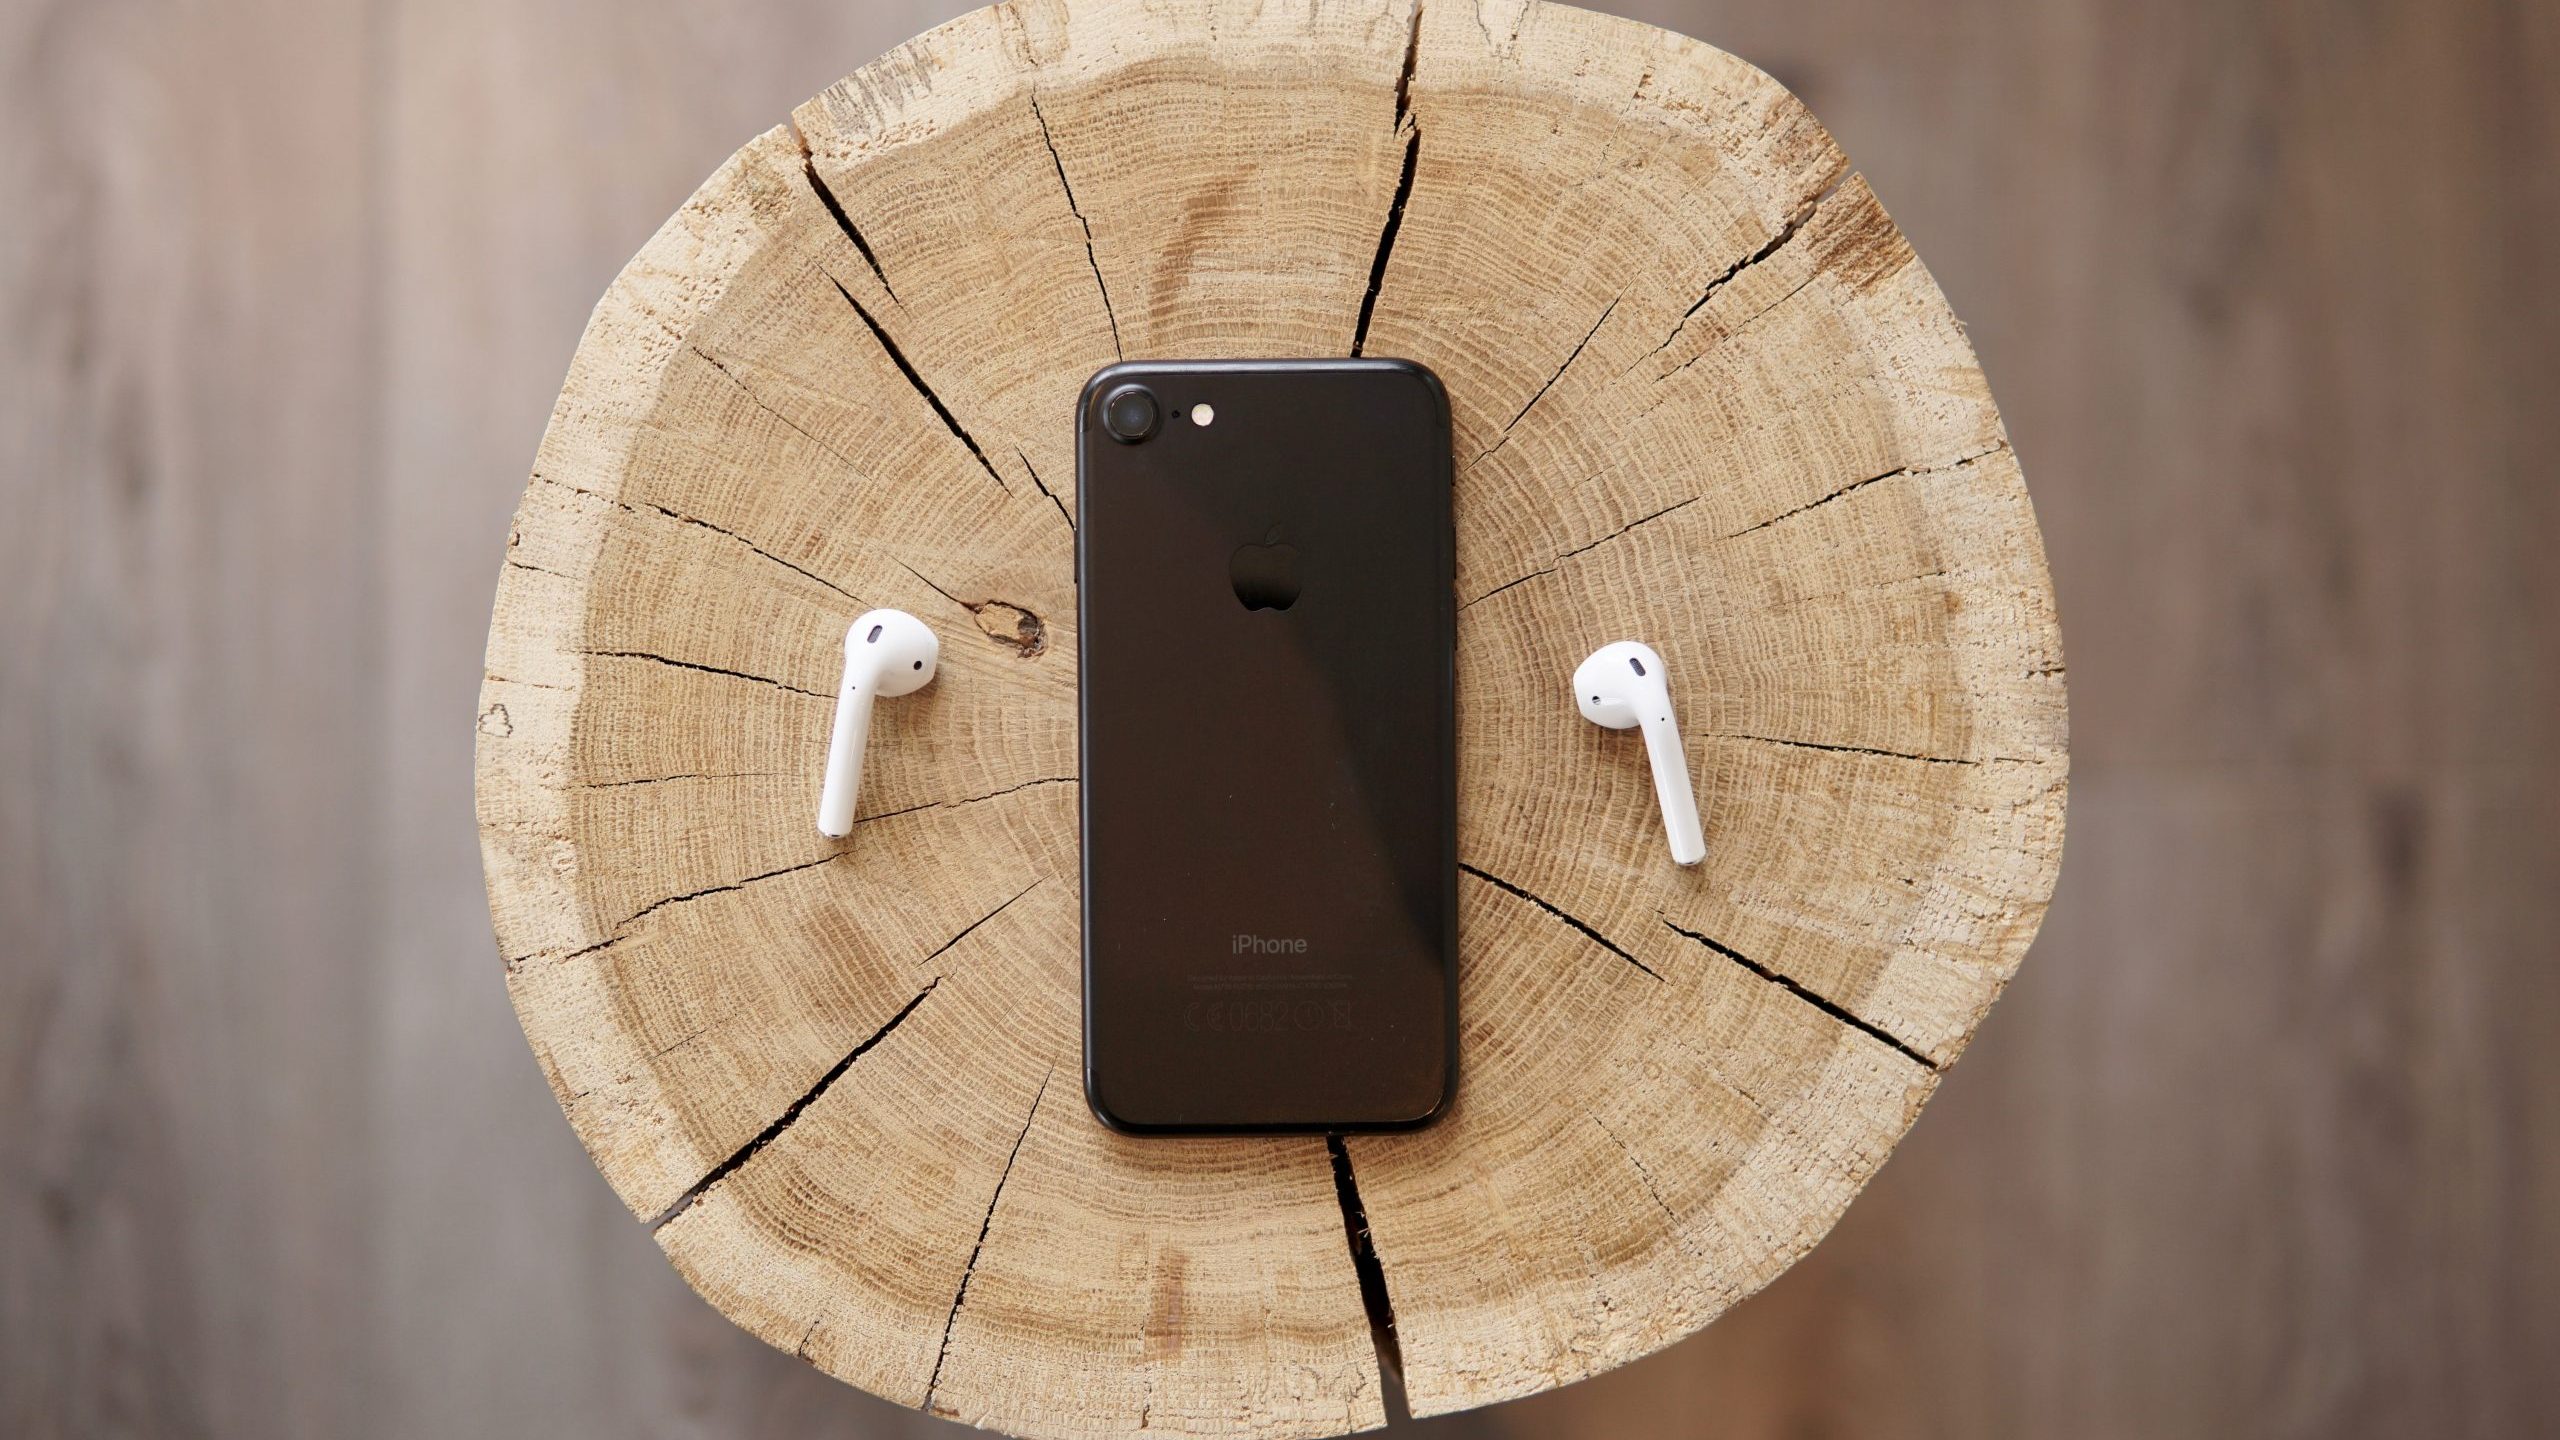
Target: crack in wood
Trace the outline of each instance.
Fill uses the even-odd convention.
[[[1716,539],[1719,543],[1761,530],[1803,514],[1875,484],[1897,478],[1939,474],[1957,470],[2009,449],[2009,443],[2004,438],[1985,448],[1937,465],[1920,466],[1906,465],[1858,480],[1834,490],[1816,499]]]
[[[953,1332],[1007,1182],[1034,1122],[1047,1087],[1054,1074],[1054,1065],[1044,1076],[999,1177],[984,1214],[981,1227],[948,1312],[939,1350],[919,1410],[935,1414],[934,1400],[947,1358]]]
[[[859,826],[928,810],[967,806],[1043,785],[1077,782],[1077,776],[1053,776],[1036,778],[989,792],[953,800],[932,800],[890,811],[859,817],[855,823]]]
[[[796,772],[766,771],[740,772],[690,772],[613,781],[581,781],[562,787],[568,790],[594,790],[615,789],[664,784],[685,781],[710,781],[749,778],[796,778]]]
[[[767,401],[739,377],[723,362],[697,343],[687,342],[688,351],[715,370],[760,410],[803,437],[848,468],[858,470],[850,456],[799,423]]]
[[[1418,121],[1400,113],[1398,124],[1407,136],[1399,181],[1383,224],[1366,290],[1358,313],[1350,354],[1356,358],[1364,354],[1369,332],[1397,238],[1401,229],[1417,172],[1421,133]]]
[[[995,919],[1050,878],[1043,874],[1002,902],[986,914],[963,928],[915,963],[920,966],[930,964],[952,949],[970,934]]]
[[[1379,1370],[1383,1405],[1390,1423],[1412,1418],[1404,1395],[1401,1345],[1389,1289],[1343,1135],[1330,1132],[1325,1138],[1336,1195]]]
[[[1629,1165],[1638,1176],[1642,1187],[1669,1224],[1674,1241],[1687,1253],[1688,1247],[1681,1232],[1680,1217],[1663,1197],[1650,1171],[1621,1136],[1596,1113],[1589,1117],[1594,1125],[1616,1145]]]
[[[1471,471],[1507,444],[1515,429],[1573,365],[1608,319],[1622,299],[1622,295],[1613,298],[1590,328],[1548,379],[1503,427],[1494,444],[1480,451],[1468,464],[1467,468]]]
[[[688,1048],[708,1036],[714,1034],[737,1014],[734,1009],[705,1021],[702,1025],[651,1051],[647,1058],[652,1063]],[[626,1083],[633,1077],[629,1072],[615,1077],[614,1084]],[[594,1091],[595,1086],[573,1092],[581,1099]]]
[[[1424,12],[1423,0],[1414,0],[1409,21],[1408,35],[1395,92],[1394,127],[1401,128],[1410,114],[1411,86],[1417,70]]]
[[[795,120],[785,120],[798,147],[804,175],[816,197],[849,241],[854,245],[890,300],[901,305],[876,255],[835,194],[815,167],[813,153],[804,133]]]
[[[1528,573],[1497,586],[1493,589],[1462,603],[1458,608],[1461,613],[1510,589],[1554,573],[1557,567],[1552,565]]]
[[[1405,136],[1405,146],[1398,183],[1385,218],[1357,318],[1349,353],[1355,357],[1363,356],[1377,303],[1410,199],[1418,167],[1421,128],[1411,106],[1411,87],[1418,65],[1423,15],[1423,0],[1414,0],[1406,44],[1395,89],[1391,133]]]
[[[820,858],[657,900],[617,922],[604,939],[553,958],[561,962],[592,955],[623,941],[640,920],[662,908],[744,888],[752,884],[828,864],[851,852],[840,850]],[[887,812],[857,818],[857,826],[928,810],[963,807],[1042,785],[1075,782],[1076,777],[1040,777],[986,793],[953,800],[933,800]],[[505,959],[505,968],[510,974],[541,954],[537,951]]]
[[[765,676],[701,663],[678,660],[646,651],[614,650],[580,650],[572,653],[591,658],[611,658],[639,660],[677,668],[763,684],[792,693],[819,699],[834,699],[830,693],[810,690]]]
[[[1885,1045],[1934,1075],[1940,1066],[1921,1051],[1873,1022],[1868,1021],[1793,978],[1753,961],[1736,950],[1700,932],[1687,929],[1657,912],[1657,918],[1666,928],[1735,963],[1761,979],[1782,988],[1836,1020]]]
[[[1088,262],[1113,336],[1115,355],[1126,358],[1113,306],[1099,265],[1092,228],[1076,198],[1038,97],[1035,87],[1029,94],[1030,105],[1066,200],[1083,233]]]
[[[1937,474],[1953,471],[2010,448],[2004,439],[1984,449],[1938,465],[1900,467],[1855,482],[1774,517],[1715,538],[1715,543],[1730,541],[1811,510],[1873,484],[1894,478]],[[1705,497],[1695,496],[1642,517],[1598,539],[1557,555],[1552,563],[1507,581],[1460,604],[1461,612],[1517,586],[1556,572],[1564,562],[1616,539],[1641,526],[1693,504]],[[1745,739],[1771,739],[1767,737],[1733,735],[1724,738]],[[1904,756],[1913,759],[1930,759],[1939,757]],[[1776,741],[1770,743],[1804,743]]]
[[[756,555],[809,580],[863,608],[870,608],[860,597],[832,582],[759,546],[738,533],[698,517],[653,502],[633,503],[560,481],[536,472],[533,480],[608,504],[635,516],[652,514],[686,525],[698,527],[730,540]]]
[[[1727,285],[1744,271],[1770,258],[1797,236],[1812,213],[1813,207],[1809,206],[1785,221],[1776,235],[1764,245],[1741,258],[1708,282],[1695,302],[1687,309],[1662,341],[1642,359],[1649,359],[1669,348],[1685,329],[1686,324]]]
[[[950,434],[964,445],[975,460],[1005,494],[1010,495],[1010,488],[992,465],[982,447],[942,400],[866,306],[839,281],[829,276],[829,282],[863,322],[894,366],[929,407]]]
[[[1970,758],[1927,755],[1869,747],[1824,743],[1737,732],[1696,731],[1703,738],[1722,739],[1820,751],[1888,758],[1925,764],[1980,767],[1985,761]]]
[[[1778,233],[1759,248],[1746,255],[1709,280],[1696,301],[1685,312],[1660,344],[1635,363],[1640,365],[1671,347],[1687,325],[1720,291],[1751,268],[1773,257],[1801,234],[1822,205],[1848,183],[1855,173],[1843,167],[1831,176],[1823,189],[1784,220]],[[1669,372],[1675,374],[1694,362],[1694,358]]]
[[[632,927],[642,919],[662,908],[744,888],[752,884],[824,865],[840,858],[843,851],[820,858],[653,901],[615,924],[603,939],[555,958],[559,962],[574,960],[605,950],[628,938]],[[538,951],[507,959],[505,968],[511,973],[539,955]]]
[[[1001,903],[987,914],[972,922],[913,963],[917,968],[928,966],[977,929],[995,918],[1050,877],[1044,875]],[[647,1058],[654,1062],[685,1048],[716,1032],[736,1014],[730,1010],[708,1020],[670,1042],[655,1049]],[[627,1083],[633,1076],[625,1072],[610,1082],[615,1085]],[[575,1098],[583,1099],[597,1086],[573,1091]]]
[[[647,1224],[653,1234],[686,1212],[701,1198],[775,1140],[863,1056],[893,1033],[937,987],[942,977],[936,976],[911,998],[898,1012],[827,1070],[808,1090],[790,1104],[775,1120],[701,1178]]]
[[[1498,586],[1461,604],[1461,612],[1516,586],[1555,572],[1566,562],[1619,538],[1638,528],[1697,503],[1704,496],[1692,496],[1634,520],[1616,530],[1578,547],[1558,554],[1550,564]]]
[[[1016,446],[1017,457],[1036,487],[1044,497],[1049,499],[1069,529],[1071,536],[1077,532],[1074,519],[1062,502],[1045,484],[1023,450]]]
[[[1818,270],[1808,270],[1806,276],[1785,292],[1748,316],[1730,330],[1715,344],[1703,348],[1657,378],[1655,384],[1659,386],[1675,378],[1714,352],[1722,344],[1730,341],[1755,328],[1760,321],[1786,304],[1809,287],[1822,273]],[[1647,405],[1637,418],[1648,416],[1662,406],[1663,400],[1658,398]]]
[[[1594,942],[1658,982],[1662,977],[1627,950],[1613,942],[1594,926],[1522,887],[1473,865],[1461,862],[1460,870],[1540,909],[1582,933]]]

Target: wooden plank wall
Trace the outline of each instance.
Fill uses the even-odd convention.
[[[1779,73],[1833,126],[1969,320],[2035,490],[2064,612],[2076,726],[2071,850],[2045,939],[1944,1094],[1827,1246],[1697,1340],[1605,1378],[1508,1408],[1419,1426],[1451,1436],[2516,1435],[2560,1433],[2560,871],[2560,405],[2560,8],[2524,0],[2372,0],[2363,4],[1657,0],[1628,12],[1711,39]],[[694,1301],[594,1175],[550,1101],[496,985],[471,824],[468,727],[495,564],[528,460],[587,309],[619,264],[725,153],[832,78],[960,6],[789,1],[735,16],[670,1],[19,1],[0,12],[0,1059],[0,1435],[957,1435],[768,1352]]]

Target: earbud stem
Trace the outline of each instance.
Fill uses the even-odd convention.
[[[876,687],[863,684],[863,678],[849,666],[836,708],[817,821],[818,832],[830,838],[842,838],[849,834],[854,822]]]
[[[1706,850],[1701,821],[1680,735],[1665,703],[1658,714],[1650,708],[1643,713],[1641,721],[1653,778],[1663,815],[1672,857],[1678,865],[1691,866],[1703,860]]]

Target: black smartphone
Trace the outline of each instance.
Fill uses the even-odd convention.
[[[1439,1115],[1456,1087],[1456,768],[1451,430],[1446,395],[1430,370],[1405,360],[1331,360],[1118,363],[1088,382],[1078,408],[1078,566],[1085,1086],[1094,1114],[1117,1130],[1147,1133],[1379,1130],[1418,1127]]]

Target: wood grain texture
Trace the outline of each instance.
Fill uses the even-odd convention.
[[[2035,953],[1920,1124],[1827,1240],[1767,1290],[1686,1342],[1583,1384],[1409,1428],[1454,1436],[2539,1435],[2560,1431],[2560,1074],[2548,1039],[2559,862],[2556,424],[2538,379],[2560,370],[2559,13],[2495,0],[2296,4],[1625,0],[1622,8],[1767,66],[1839,135],[1966,318],[2028,469],[2072,640],[2072,859]],[[491,973],[468,755],[495,558],[577,333],[609,278],[720,158],[821,85],[966,5],[782,3],[714,12],[658,0],[177,6],[29,2],[0,9],[0,499],[0,1179],[0,1433],[35,1435],[957,1436],[965,1432],[845,1386],[728,1324],[669,1270],[564,1127]]]
[[[362,968],[379,877],[363,833],[338,807],[366,787],[382,670],[368,630],[381,599],[362,548],[376,496],[355,484],[370,458],[362,17],[250,3],[226,18],[11,6],[0,18],[0,277],[1,608],[10,629],[0,655],[0,1216],[0,1433],[343,1433],[361,1422],[350,1390],[292,1380],[361,1364],[367,1278],[349,1261],[376,1242],[361,1169],[335,1162],[332,1148],[365,1129]],[[259,1294],[295,1297],[250,1325],[233,1319]],[[297,83],[297,50],[325,72]]]
[[[2024,954],[2058,862],[2065,767],[2060,649],[2033,514],[1978,367],[1935,285],[1808,111],[1756,69],[1655,28],[1552,6],[1153,6],[1005,4],[957,20],[854,74],[730,159],[623,272],[591,319],[508,542],[478,720],[483,846],[511,996],[557,1096],[604,1173],[694,1287],[747,1329],[880,1396],[1017,1433],[1332,1434],[1385,1419],[1372,1320],[1390,1326],[1413,1410],[1454,1411],[1579,1380],[1675,1341],[1770,1280],[1822,1236],[1890,1150]],[[1325,353],[1410,355],[1448,381],[1458,442],[1465,1086],[1450,1118],[1423,1136],[1150,1144],[1107,1135],[1072,1099],[1076,1049],[1071,408],[1084,375],[1117,357]],[[1582,724],[1559,691],[1582,653],[1620,633],[1665,649],[1710,780],[1714,860],[1694,874],[1660,864],[1642,758]],[[883,603],[922,612],[957,636],[937,684],[882,731],[853,840],[826,842],[806,822],[844,623]],[[1366,1223],[1385,1282],[1365,1307],[1347,1231]]]

